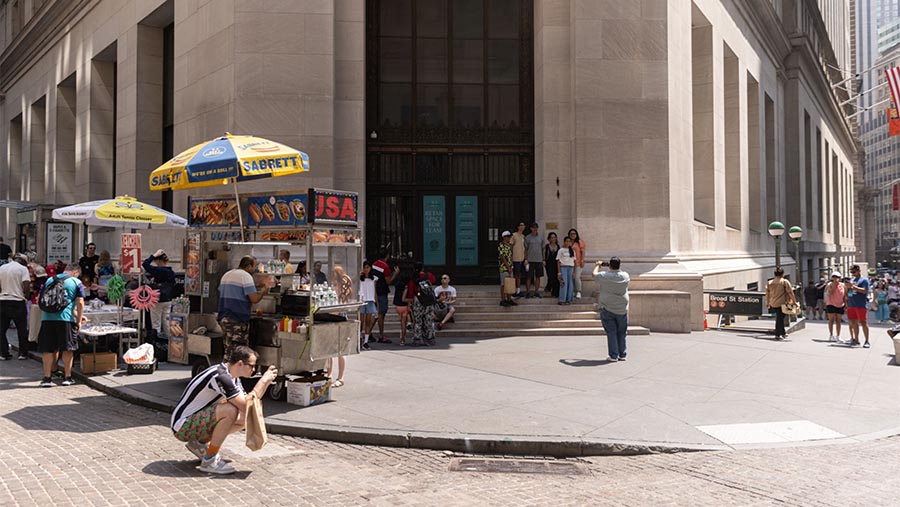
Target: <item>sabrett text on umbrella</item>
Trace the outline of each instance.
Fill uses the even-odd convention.
[[[297,167],[298,165],[297,157],[277,157],[275,158],[271,158],[252,160],[246,160],[242,162],[243,170],[248,173],[277,168]]]
[[[177,172],[168,174],[152,176],[151,181],[151,187],[155,187],[173,184],[175,184],[179,181],[181,174],[180,172]]]

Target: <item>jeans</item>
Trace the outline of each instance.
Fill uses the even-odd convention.
[[[581,275],[584,268],[583,266],[574,266],[573,281],[574,291],[578,293],[582,292],[582,284]]]
[[[6,357],[10,356],[10,345],[7,338],[7,332],[10,326],[10,322],[15,323],[19,346],[20,354],[25,354],[31,345],[28,341],[28,323],[26,307],[26,301],[20,301],[4,300],[0,302],[0,356]]]
[[[561,284],[559,294],[559,301],[565,303],[572,302],[574,297],[573,276],[573,266],[561,266],[561,271],[562,279],[560,283]]]
[[[623,315],[615,314],[606,310],[601,310],[600,317],[602,324],[607,336],[609,356],[614,359],[625,358],[627,353],[626,346],[627,323],[628,321],[627,314]]]
[[[875,313],[877,321],[885,321],[889,319],[889,308],[886,302],[880,302],[878,309]]]

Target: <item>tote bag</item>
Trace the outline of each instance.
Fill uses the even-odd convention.
[[[514,277],[510,277],[503,280],[503,288],[504,294],[514,294],[516,291],[516,282]]]
[[[253,451],[257,451],[263,448],[267,442],[267,435],[262,408],[262,402],[257,398],[255,394],[251,393],[246,398],[247,402],[246,425],[246,446]]]

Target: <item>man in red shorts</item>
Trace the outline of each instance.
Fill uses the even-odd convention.
[[[861,276],[860,267],[854,264],[850,269],[851,277],[846,285],[847,301],[847,316],[850,322],[849,324],[851,339],[850,345],[855,347],[860,345],[859,336],[859,328],[862,327],[865,339],[864,348],[869,348],[869,331],[867,321],[867,310],[869,286],[869,281],[867,277]]]
[[[237,345],[232,350],[227,362],[211,366],[190,381],[173,412],[171,420],[171,427],[177,439],[186,443],[187,449],[201,459],[200,471],[217,474],[230,474],[235,472],[234,468],[222,460],[219,450],[228,435],[244,429],[246,421],[246,403],[245,392],[238,378],[253,376],[259,355],[246,345]],[[253,393],[260,399],[277,374],[275,367],[271,365],[254,388]]]

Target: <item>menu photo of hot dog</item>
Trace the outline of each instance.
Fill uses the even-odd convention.
[[[301,226],[307,224],[306,205],[308,198],[307,194],[289,194],[287,195],[255,196],[248,198],[247,210],[248,224],[252,226]]]

